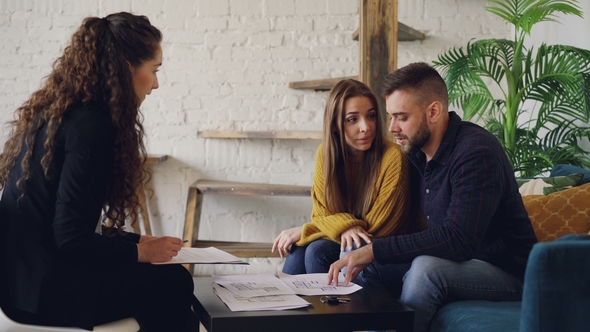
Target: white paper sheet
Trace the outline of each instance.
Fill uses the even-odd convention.
[[[284,310],[304,307],[310,305],[309,303],[296,295],[286,295],[264,296],[260,296],[248,298],[241,297],[234,294],[225,288],[218,285],[213,286],[215,292],[218,296],[228,307],[231,311],[251,311],[274,310]]]
[[[167,262],[155,263],[152,264],[248,264],[246,261],[242,260],[237,257],[226,252],[213,247],[203,248],[198,248],[184,247],[177,253],[179,254]]]
[[[259,296],[290,295],[295,295],[295,292],[282,281],[275,276],[270,274],[252,274],[250,275],[236,275],[220,276],[212,275],[214,282],[224,287],[229,291],[234,294],[241,297],[248,298]]]
[[[343,295],[350,294],[358,290],[362,289],[362,287],[351,282],[346,286],[341,286],[344,282],[344,277],[339,274],[339,286],[329,285],[326,284],[328,273],[307,274],[291,275],[279,273],[279,278],[297,294],[302,295]]]

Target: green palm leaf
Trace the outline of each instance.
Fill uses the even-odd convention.
[[[590,168],[590,153],[579,146],[583,140],[590,140],[590,127],[583,125],[590,121],[590,51],[570,46],[541,44],[537,49],[524,47],[524,34],[529,34],[535,24],[544,21],[555,21],[557,13],[582,16],[577,0],[488,0],[492,5],[486,9],[515,26],[514,40],[500,39],[472,40],[463,48],[453,48],[439,55],[434,64],[444,77],[449,91],[449,102],[463,110],[465,119],[483,118],[487,129],[496,136],[504,148],[516,172],[522,176],[534,176],[550,170],[556,163],[567,163],[583,167]],[[490,82],[496,86],[499,96],[493,96],[488,86]]]
[[[514,43],[506,40],[481,40],[467,45],[466,51],[462,48],[454,48],[440,55],[434,64],[445,78],[449,92],[449,102],[463,109],[465,118],[470,119],[477,115],[480,117],[488,111],[495,111],[498,107],[498,103],[481,77],[491,78],[500,87],[506,69],[512,63]]]
[[[545,21],[555,21],[555,13],[560,13],[568,15],[574,15],[582,17],[582,13],[575,0],[508,0],[504,1],[500,0],[490,0],[488,1],[497,5],[485,8],[490,12],[513,24],[519,30],[521,29],[529,35],[534,24]]]

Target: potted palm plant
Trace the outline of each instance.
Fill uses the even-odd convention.
[[[551,170],[555,164],[570,164],[590,169],[590,159],[586,150],[580,146],[582,141],[590,138],[590,129],[587,125],[590,119],[590,51],[570,46],[541,44],[538,48],[524,46],[525,36],[530,35],[533,25],[543,21],[556,21],[555,13],[560,13],[583,17],[576,0],[488,0],[493,4],[486,9],[514,26],[514,39],[488,39],[469,42],[466,47],[453,48],[439,55],[433,63],[445,79],[449,92],[449,102],[462,109],[466,120],[474,118],[483,120],[487,129],[497,136],[507,153],[517,175],[523,177],[532,177]],[[495,96],[488,84],[497,86]]]

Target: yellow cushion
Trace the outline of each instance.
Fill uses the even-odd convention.
[[[546,196],[542,195],[535,195],[523,196],[523,201],[530,218],[538,240],[542,242],[553,240],[567,234],[584,234],[590,232],[590,182],[583,185],[556,192]]]

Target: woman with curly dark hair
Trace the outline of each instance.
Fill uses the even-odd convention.
[[[101,18],[93,17],[86,18],[54,65],[43,86],[16,110],[15,120],[11,122],[11,134],[0,157],[0,187],[3,191],[0,203],[0,303],[4,311],[15,320],[32,324],[76,326],[91,330],[93,326],[127,317],[136,317],[143,331],[181,331],[195,319],[191,309],[193,285],[190,273],[180,265],[153,265],[148,263],[169,261],[180,249],[183,241],[179,238],[143,236],[124,232],[125,220],[136,220],[140,208],[136,190],[149,175],[143,166],[146,156],[143,140],[144,134],[139,107],[147,94],[158,87],[157,72],[162,63],[161,32],[145,17],[123,12]],[[100,222],[102,234],[95,231]]]

